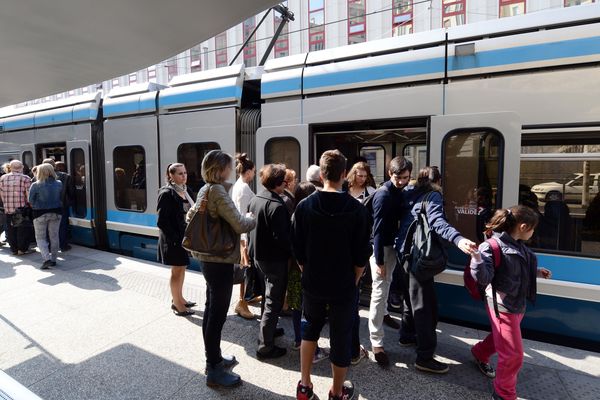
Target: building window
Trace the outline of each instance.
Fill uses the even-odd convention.
[[[128,76],[129,81],[130,86],[131,85],[137,83],[137,73],[133,73]]]
[[[248,43],[244,49],[244,65],[247,67],[251,67],[256,66],[256,45],[255,41],[251,39]],[[255,16],[249,18],[243,22],[243,43],[251,36],[256,25],[255,20]]]
[[[169,81],[174,77],[178,75],[178,69],[177,60],[175,59],[171,59],[166,62],[166,66],[168,78],[168,82]]]
[[[73,178],[74,188],[74,197],[72,205],[73,216],[80,218],[85,218],[87,214],[86,179],[86,170],[85,155],[83,150],[77,148],[70,151],[70,165],[71,177]]]
[[[324,23],[325,19],[324,0],[309,0],[309,51],[315,51],[325,49],[325,28]]]
[[[499,7],[500,7],[499,12],[499,18],[508,17],[524,14],[526,11],[526,4],[525,0],[500,0]]]
[[[213,150],[221,150],[218,144],[214,142],[206,142],[204,143],[184,143],[179,146],[177,150],[177,162],[185,164],[188,176],[187,181],[187,185],[193,192],[195,196],[198,193],[200,189],[205,183],[202,178],[201,171],[201,165],[203,159],[207,153]]]
[[[289,38],[288,34],[289,32],[289,26],[287,22],[283,28],[279,36],[276,41],[274,48],[274,57],[276,58],[289,56]],[[274,33],[281,23],[282,19],[280,14],[274,11]],[[282,4],[287,7],[287,0]]]
[[[201,60],[202,52],[201,47],[200,45],[196,45],[190,49],[190,68],[191,72],[197,72],[202,70]]]
[[[156,75],[156,66],[152,66],[147,69],[148,78],[148,82],[156,83],[157,80]]]
[[[227,33],[223,32],[215,37],[215,48],[216,66],[217,68],[221,67],[225,67],[228,65],[227,54]]]
[[[496,131],[481,130],[473,131],[460,130],[451,133],[443,142],[443,149],[444,153],[442,169],[442,180],[444,187],[444,209],[449,222],[466,237],[478,243],[484,240],[485,225],[499,206],[502,190],[502,181],[503,137]]]
[[[295,171],[300,171],[300,159],[301,155],[299,142],[295,138],[287,137],[285,138],[276,138],[268,140],[265,146],[265,164],[274,163],[280,163],[285,164],[289,168]]]
[[[442,26],[445,28],[462,25],[466,23],[466,0],[443,0],[442,17]]]
[[[348,44],[362,43],[366,41],[366,0],[348,0]]]
[[[142,146],[137,145],[133,146],[124,146],[116,147],[113,152],[114,176],[114,194],[115,206],[119,209],[138,211],[142,212],[146,210],[146,175],[145,152]]]
[[[118,78],[114,78],[112,81],[112,88],[115,88],[120,86],[120,83]]]
[[[576,6],[579,5],[590,4],[594,3],[594,0],[564,0],[564,7]]]
[[[393,27],[392,36],[399,36],[413,33],[413,0],[393,0],[393,10],[392,14],[393,20]]]

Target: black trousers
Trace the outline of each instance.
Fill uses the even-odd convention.
[[[203,318],[202,327],[202,331],[205,348],[207,364],[212,367],[222,361],[220,345],[223,326],[226,320],[227,313],[231,300],[233,281],[233,264],[229,264],[208,262],[202,262],[202,271],[207,284],[205,308]]]
[[[32,226],[23,226],[13,227],[12,222],[13,214],[6,214],[6,237],[9,244],[12,252],[20,251],[24,252],[28,250],[31,239],[31,234]]]
[[[257,269],[253,260],[251,260],[251,265],[245,269],[245,296],[244,300],[249,301],[258,296],[264,296],[264,278],[258,269]]]
[[[255,260],[255,264],[264,276],[265,292],[263,303],[264,310],[262,314],[259,331],[259,340],[258,351],[262,353],[270,351],[274,345],[274,334],[282,308],[284,303],[288,277],[288,260],[279,262],[261,261]]]
[[[437,339],[436,328],[438,320],[438,309],[436,296],[433,279],[423,282],[419,282],[414,276],[405,269],[405,264],[400,268],[402,276],[401,280],[404,294],[404,306],[402,322],[400,333],[401,338],[411,338],[416,336],[417,346],[417,360],[425,361],[433,358],[437,344]]]
[[[357,358],[360,354],[360,334],[359,336],[360,328],[359,303],[359,292],[358,289],[356,293],[355,308],[353,317],[352,336],[352,350],[351,354],[352,358]]]

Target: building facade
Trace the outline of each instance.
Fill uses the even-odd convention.
[[[286,25],[268,58],[286,56],[407,34],[513,16],[555,8],[578,6],[598,6],[598,0],[290,0],[282,3],[294,14],[295,19]],[[281,16],[273,10],[258,28],[245,49],[235,58],[237,52],[266,13],[262,12],[172,58],[136,72],[94,85],[28,102],[23,105],[55,100],[100,90],[108,91],[115,88],[149,81],[167,85],[173,76],[227,66],[232,62],[253,66],[258,65],[281,20]]]

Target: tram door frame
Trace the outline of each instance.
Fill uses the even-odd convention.
[[[256,131],[256,158],[257,166],[261,166],[265,165],[266,155],[266,147],[270,140],[277,139],[294,139],[299,145],[300,152],[299,157],[300,162],[299,169],[296,173],[300,181],[305,180],[305,174],[309,164],[310,149],[309,144],[309,124],[299,124],[297,125],[292,125],[269,127],[262,127]],[[297,166],[290,165],[289,168],[297,168]],[[282,162],[282,160],[273,160],[276,162]],[[258,182],[256,186],[261,186]]]
[[[72,159],[71,154],[72,150],[80,149],[84,152],[85,180],[86,210],[86,216],[82,218],[74,216],[72,210],[69,220],[71,226],[76,226],[93,230],[95,226],[95,218],[93,210],[92,186],[94,183],[91,178],[91,169],[92,167],[90,155],[90,143],[85,140],[73,140],[66,142],[65,152],[66,164],[68,169],[67,173],[75,180],[74,169],[74,165],[72,165]],[[94,239],[94,243],[86,243],[84,244],[94,246],[97,239]]]
[[[498,197],[496,207],[509,206],[518,204],[519,191],[521,140],[522,125],[518,114],[511,112],[494,112],[492,113],[462,114],[435,116],[431,117],[429,127],[428,150],[428,165],[439,166],[442,176],[444,176],[444,144],[447,137],[456,132],[461,131],[494,130],[501,134],[504,142],[500,148],[500,173],[502,184],[502,191]]]
[[[20,145],[20,159],[23,164],[27,164],[29,168],[33,168],[36,164],[36,149],[35,144],[24,144]],[[24,156],[26,152],[30,152],[32,156],[32,165],[28,165],[30,164],[26,162]]]

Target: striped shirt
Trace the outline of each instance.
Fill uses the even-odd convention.
[[[4,205],[5,214],[14,214],[17,208],[25,206],[27,202],[27,192],[31,184],[31,179],[26,175],[19,173],[9,173],[0,177],[0,195],[2,198]]]

